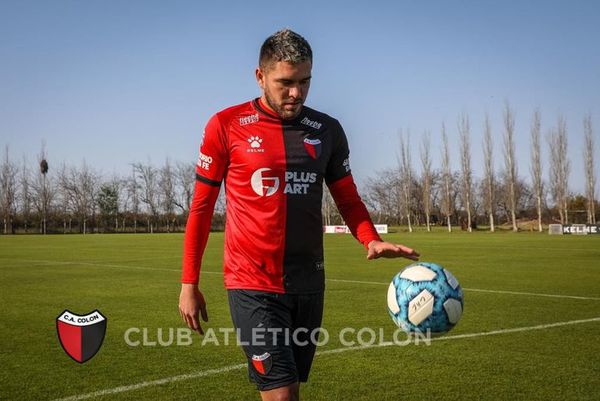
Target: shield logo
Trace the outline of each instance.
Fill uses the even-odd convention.
[[[320,155],[322,146],[321,141],[318,139],[313,139],[305,138],[303,142],[304,142],[304,146],[306,150],[310,157],[316,160]]]
[[[65,352],[74,360],[79,363],[84,363],[92,358],[99,350],[103,342],[106,330],[107,318],[97,309],[86,315],[78,315],[68,310],[63,311],[56,319],[57,331],[60,343]]]
[[[272,365],[272,361],[271,354],[267,352],[263,353],[265,354],[259,355],[252,355],[252,364],[255,369],[259,374],[264,375],[268,374],[271,369]]]

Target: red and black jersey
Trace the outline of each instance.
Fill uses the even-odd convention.
[[[380,239],[358,194],[350,172],[348,143],[343,129],[336,119],[305,106],[295,119],[283,120],[262,105],[259,98],[249,102],[226,109],[213,116],[207,124],[196,169],[197,181],[185,237],[182,283],[197,283],[201,259],[207,239],[215,201],[222,181],[225,182],[226,208],[224,271],[225,286],[229,289],[247,289],[281,293],[306,293],[322,291],[324,286],[323,233],[321,208],[323,192],[323,180],[328,185],[339,209],[354,235],[366,246],[371,241]]]

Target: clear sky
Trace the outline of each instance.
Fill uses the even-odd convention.
[[[572,161],[571,190],[583,191],[582,118],[589,111],[595,128],[596,156],[600,150],[600,1],[296,1],[289,2],[231,1],[54,1],[0,0],[0,146],[9,145],[11,157],[21,161],[24,155],[34,164],[44,138],[51,167],[61,163],[80,164],[83,160],[107,174],[128,172],[130,162],[151,160],[157,166],[166,160],[195,162],[204,124],[214,112],[260,95],[254,77],[259,47],[268,35],[286,26],[307,37],[314,50],[313,80],[307,104],[341,120],[350,141],[352,170],[360,183],[381,168],[396,166],[399,130],[410,131],[414,166],[418,167],[418,146],[425,129],[431,132],[434,165],[439,166],[440,126],[445,122],[454,151],[452,165],[458,170],[458,116],[464,111],[471,117],[473,165],[477,177],[482,175],[481,158],[482,120],[487,111],[492,119],[497,167],[502,166],[501,140],[503,103],[508,99],[516,114],[517,152],[519,175],[529,178],[529,127],[533,110],[540,107],[544,137],[560,113],[566,118],[569,136],[569,153]],[[548,168],[547,145],[544,139],[544,169]]]

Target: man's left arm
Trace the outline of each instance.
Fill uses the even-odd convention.
[[[367,255],[367,259],[404,257],[413,260],[418,260],[419,254],[412,249],[403,245],[383,241],[377,232],[373,224],[365,205],[359,195],[355,184],[352,175],[350,174],[328,184],[329,189],[341,215],[352,233],[365,247],[368,251]]]

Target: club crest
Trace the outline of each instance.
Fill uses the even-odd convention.
[[[304,146],[306,150],[310,157],[316,160],[316,159],[320,157],[322,145],[320,140],[318,139],[313,139],[305,138],[303,142],[304,142]]]
[[[268,374],[271,369],[272,365],[272,361],[271,354],[267,352],[263,353],[265,354],[259,355],[252,355],[252,364],[254,368],[259,374],[264,375]]]
[[[99,350],[103,342],[105,335],[107,322],[107,318],[101,314],[99,310],[95,310],[86,315],[78,315],[68,310],[64,310],[56,319],[57,331],[60,343],[65,352],[74,360],[79,363],[84,363],[92,358]]]

